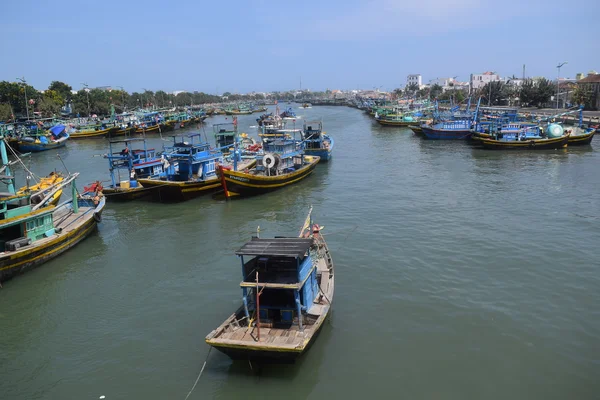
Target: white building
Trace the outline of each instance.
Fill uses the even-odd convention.
[[[407,76],[406,87],[407,87],[411,85],[411,84],[415,84],[418,85],[419,89],[421,89],[423,85],[422,82],[422,76],[419,74],[410,74]]]
[[[502,81],[499,75],[493,72],[485,72],[481,74],[470,74],[470,85],[471,89],[478,89],[485,86],[487,83],[495,81]]]
[[[179,91],[175,91],[171,93],[175,96],[176,96],[181,93],[185,93],[188,91],[180,90]]]

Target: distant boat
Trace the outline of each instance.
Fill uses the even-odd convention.
[[[268,362],[293,362],[307,351],[316,338],[330,312],[334,293],[334,266],[330,252],[321,232],[322,227],[312,222],[310,211],[304,225],[301,229],[299,237],[280,237],[269,239],[254,237],[235,253],[241,258],[242,270],[242,305],[217,328],[206,336],[206,343],[234,359]]]
[[[23,136],[17,142],[17,146],[20,152],[24,153],[27,152],[38,152],[50,150],[62,147],[64,147],[70,136],[67,132],[66,126],[62,124],[59,124],[49,129],[49,131],[42,134]]]

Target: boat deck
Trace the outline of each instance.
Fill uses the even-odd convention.
[[[239,323],[236,319],[234,314],[227,320],[227,324],[219,334],[218,330],[215,335],[211,340],[213,344],[218,345],[219,343],[228,346],[259,346],[265,348],[282,349],[286,349],[290,350],[297,349],[301,350],[308,342],[320,325],[313,324],[317,321],[318,314],[306,321],[301,332],[296,322],[293,324],[283,324],[278,327],[273,327],[271,322],[261,322],[260,333],[260,342],[258,339],[258,328],[254,325],[249,327]],[[323,305],[325,308],[329,305]]]

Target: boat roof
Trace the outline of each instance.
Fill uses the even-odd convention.
[[[274,238],[264,239],[253,237],[251,241],[242,246],[236,253],[237,255],[266,256],[276,256],[300,258],[305,254],[312,244],[312,239],[300,238]]]

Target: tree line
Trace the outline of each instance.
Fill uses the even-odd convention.
[[[556,84],[545,78],[538,79],[525,79],[520,85],[516,85],[502,81],[493,81],[480,88],[473,91],[472,98],[481,98],[481,105],[504,106],[513,106],[518,104],[522,106],[543,107],[551,101],[552,96],[556,95]],[[444,91],[440,85],[436,84],[421,89],[414,83],[403,89],[395,89],[392,94],[396,97],[413,97],[424,99],[452,100],[457,104],[466,100],[468,94],[467,90],[451,87]],[[567,96],[572,104],[582,104],[587,105],[590,101],[590,95],[578,86]],[[561,86],[561,92],[567,90]]]

